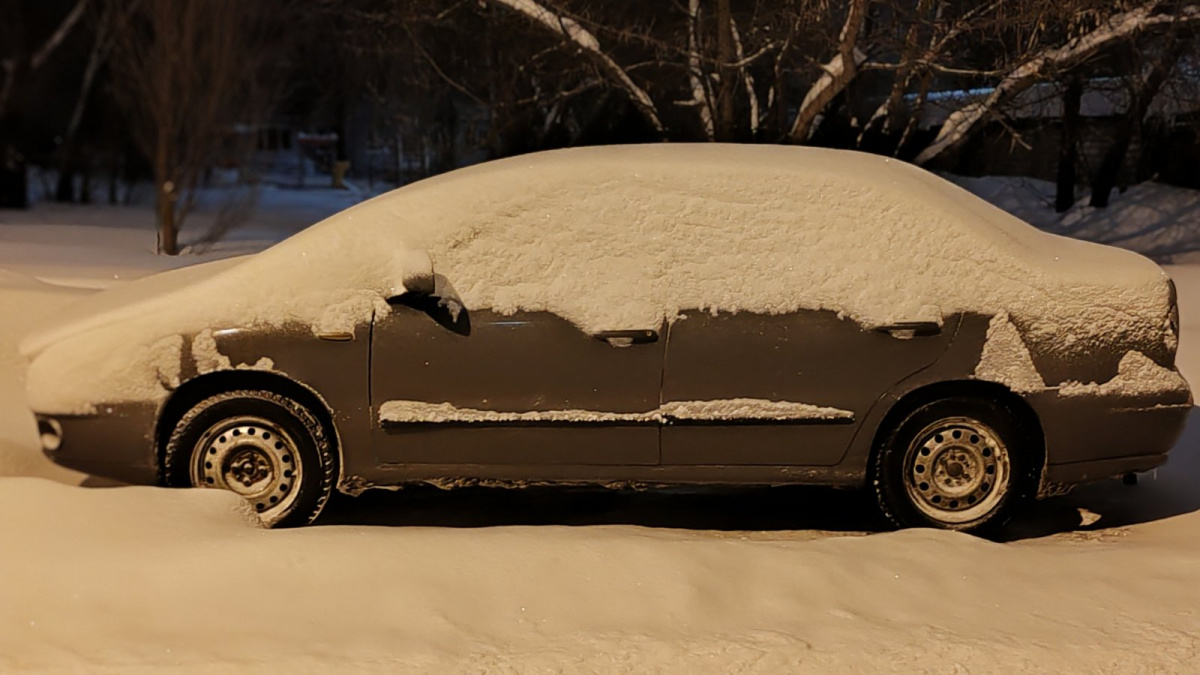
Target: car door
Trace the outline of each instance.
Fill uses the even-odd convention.
[[[650,465],[659,462],[659,426],[656,417],[646,413],[658,408],[665,343],[654,330],[586,334],[567,320],[547,312],[519,312],[509,315],[463,308],[434,297],[406,296],[391,303],[391,312],[376,319],[372,336],[371,401],[376,421],[373,443],[378,461],[384,464],[473,465],[472,475],[487,475],[486,466],[513,465]]]
[[[832,311],[806,311],[777,315],[693,311],[670,326],[663,386],[663,410],[680,409],[684,414],[670,418],[662,433],[662,464],[667,465],[777,465],[830,466],[839,463],[860,421],[883,392],[907,376],[934,362],[945,350],[957,324],[899,324],[878,330],[867,330]]]

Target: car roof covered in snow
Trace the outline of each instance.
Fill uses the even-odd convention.
[[[1130,252],[1045,234],[930,173],[896,160],[854,152],[777,146],[659,144],[558,150],[485,163],[416,183],[362,203],[242,262],[158,275],[93,298],[75,319],[26,340],[21,347],[45,382],[72,380],[72,388],[44,387],[43,409],[77,409],[93,388],[162,396],[158,366],[129,367],[143,345],[161,341],[156,352],[169,360],[179,341],[211,328],[305,324],[315,332],[348,330],[389,309],[385,299],[405,291],[404,282],[432,265],[444,291],[472,310],[553,312],[588,330],[655,328],[692,310],[777,314],[803,309],[832,310],[867,327],[902,321],[939,321],[955,312],[1013,315],[1028,340],[1086,350],[1090,335],[1156,329],[1167,313],[1168,295],[1162,271],[1149,260]],[[77,370],[97,360],[112,364],[109,371],[81,380]],[[144,387],[120,382],[139,377]]]

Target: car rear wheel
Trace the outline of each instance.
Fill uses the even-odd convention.
[[[331,494],[336,466],[328,434],[310,410],[288,397],[267,391],[243,390],[219,394],[203,400],[188,411],[178,422],[166,445],[162,469],[168,485],[216,488],[230,490],[248,501],[266,526],[275,527],[305,525],[316,519]]]
[[[1016,419],[1001,406],[988,400],[968,398],[946,398],[926,404],[907,414],[886,438],[875,459],[873,485],[878,504],[886,517],[897,527],[926,527],[977,532],[993,530],[1004,524],[1029,492],[1030,470]]]

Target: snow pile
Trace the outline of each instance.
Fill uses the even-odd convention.
[[[1121,360],[1118,366],[1118,374],[1107,382],[1101,384],[1093,383],[1066,382],[1059,387],[1059,394],[1066,396],[1114,396],[1125,397],[1154,396],[1169,393],[1183,393],[1188,391],[1188,383],[1178,372],[1160,366],[1145,355],[1136,351],[1130,351]]]
[[[35,421],[26,404],[25,391],[25,365],[17,350],[17,343],[30,323],[45,319],[87,294],[80,291],[57,288],[18,273],[0,268],[0,476],[39,476],[78,484],[84,475],[52,464],[42,454]]]
[[[378,527],[334,526],[275,532],[251,527],[245,502],[225,491],[142,488],[83,490],[36,480],[2,479],[0,494],[0,671],[145,672],[540,672],[971,672],[1196,672],[1199,592],[1197,513],[1117,532],[1091,532],[1002,545],[955,533],[917,530],[871,536],[836,536],[810,531],[713,531],[625,526]]]
[[[358,205],[254,257],[205,272],[186,270],[132,283],[100,302],[88,317],[23,344],[25,354],[36,357],[30,371],[32,404],[47,413],[79,411],[101,402],[154,399],[164,392],[139,345],[212,328],[297,324],[319,331],[349,329],[388,309],[383,299],[404,290],[404,280],[429,264],[455,288],[468,309],[551,311],[587,330],[658,328],[687,309],[781,313],[804,309],[831,309],[868,327],[904,321],[935,321],[959,311],[1020,315],[1028,344],[1049,352],[1083,356],[1099,342],[1162,343],[1161,328],[1169,300],[1165,277],[1157,266],[1135,254],[1046,235],[914,166],[864,154],[808,148],[716,145],[653,145],[563,150],[493,162],[430,179]]]
[[[447,423],[452,422],[475,423],[544,422],[609,422],[662,423],[671,419],[696,420],[768,419],[773,420],[830,419],[853,419],[853,412],[803,403],[742,398],[717,400],[668,402],[651,411],[632,413],[622,413],[574,409],[537,411],[511,412],[461,408],[448,403],[433,404],[419,401],[397,400],[384,402],[380,407],[379,420],[386,423]]]

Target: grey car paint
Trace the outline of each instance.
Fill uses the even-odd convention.
[[[936,331],[925,325],[897,325],[890,331],[867,331],[828,312],[802,312],[784,316],[708,315],[697,311],[649,339],[587,335],[547,312],[507,315],[468,310],[451,317],[443,303],[427,300],[403,304],[349,335],[314,336],[307,327],[215,331],[216,346],[235,365],[271,358],[271,370],[240,368],[200,374],[185,348],[183,384],[160,405],[113,405],[88,416],[39,417],[49,457],[67,466],[133,483],[155,483],[160,449],[177,416],[208,393],[225,388],[290,386],[321,409],[336,431],[341,461],[340,490],[353,493],[369,487],[428,481],[445,484],[555,482],[615,484],[801,484],[863,485],[880,430],[888,428],[900,402],[968,388],[976,394],[1004,396],[1019,414],[1026,414],[1037,443],[1023,451],[1044,453],[1043,495],[1065,485],[1156,467],[1181,432],[1193,400],[1188,392],[1137,399],[1059,396],[1055,389],[1016,397],[1000,385],[972,380],[984,346],[990,316],[952,316]],[[645,412],[666,400],[741,397],[784,398],[852,410],[853,423],[768,424],[752,421],[700,425],[656,424],[384,425],[377,411],[384,400],[404,399],[496,410],[546,410],[564,407],[619,412]],[[1116,367],[1102,359],[1050,364],[1062,378],[1104,381]],[[1050,358],[1034,351],[1034,361],[1045,368]],[[1154,357],[1170,368],[1173,353]]]

